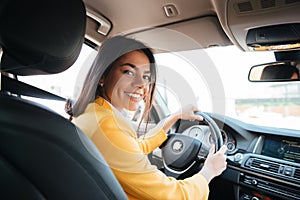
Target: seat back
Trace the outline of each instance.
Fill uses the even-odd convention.
[[[2,91],[0,95],[0,199],[69,199],[73,200],[80,199],[127,199],[126,195],[107,164],[94,145],[84,133],[68,120],[49,109],[37,103],[23,99],[16,95],[11,95],[12,91]],[[81,0],[0,0],[0,45],[3,51],[1,63],[1,72],[19,75],[49,74],[63,71],[71,66],[78,56],[84,39],[86,14],[84,5]]]
[[[61,199],[110,199],[126,199],[124,192],[115,178],[106,162],[91,141],[75,126],[63,117],[50,110],[35,103],[12,96],[2,94],[0,97],[0,186],[0,199],[52,199],[56,200]]]

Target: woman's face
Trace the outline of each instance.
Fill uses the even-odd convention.
[[[145,54],[141,51],[133,51],[124,55],[117,60],[112,67],[112,68],[108,75],[100,80],[101,83],[103,83],[104,94],[104,98],[105,98],[120,111],[123,109],[134,111],[138,109],[139,104],[149,92],[150,76],[150,65],[149,60]]]

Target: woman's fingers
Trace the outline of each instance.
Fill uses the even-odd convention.
[[[224,154],[225,154],[227,150],[227,146],[225,145],[223,145],[217,152],[217,153]],[[215,145],[214,145],[210,148],[208,156],[209,155],[213,155],[215,152]]]
[[[214,145],[210,148],[208,156],[210,156],[214,154],[215,152],[215,145]]]
[[[203,121],[203,117],[199,115],[193,114],[191,117],[190,121],[193,121],[198,120],[199,121]]]
[[[225,154],[227,150],[227,146],[225,145],[223,145],[219,150],[220,153]]]

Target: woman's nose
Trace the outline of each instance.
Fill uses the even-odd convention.
[[[146,87],[148,83],[148,81],[146,79],[145,80],[143,76],[136,76],[134,81],[134,85],[141,88],[142,87]]]

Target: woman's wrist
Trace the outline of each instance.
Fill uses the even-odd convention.
[[[164,123],[163,121],[164,125],[163,128],[165,132],[168,132],[169,130],[173,125],[176,121],[180,119],[180,114],[178,114],[177,112],[175,113],[170,114],[166,119],[165,117]]]
[[[203,169],[198,173],[200,174],[205,178],[208,183],[214,178],[214,177],[213,173],[210,172],[211,170],[205,168],[201,168]]]
[[[180,119],[181,119],[181,115],[180,112],[174,112],[176,113],[172,113],[169,117],[169,119],[173,121],[174,122],[175,122]]]

